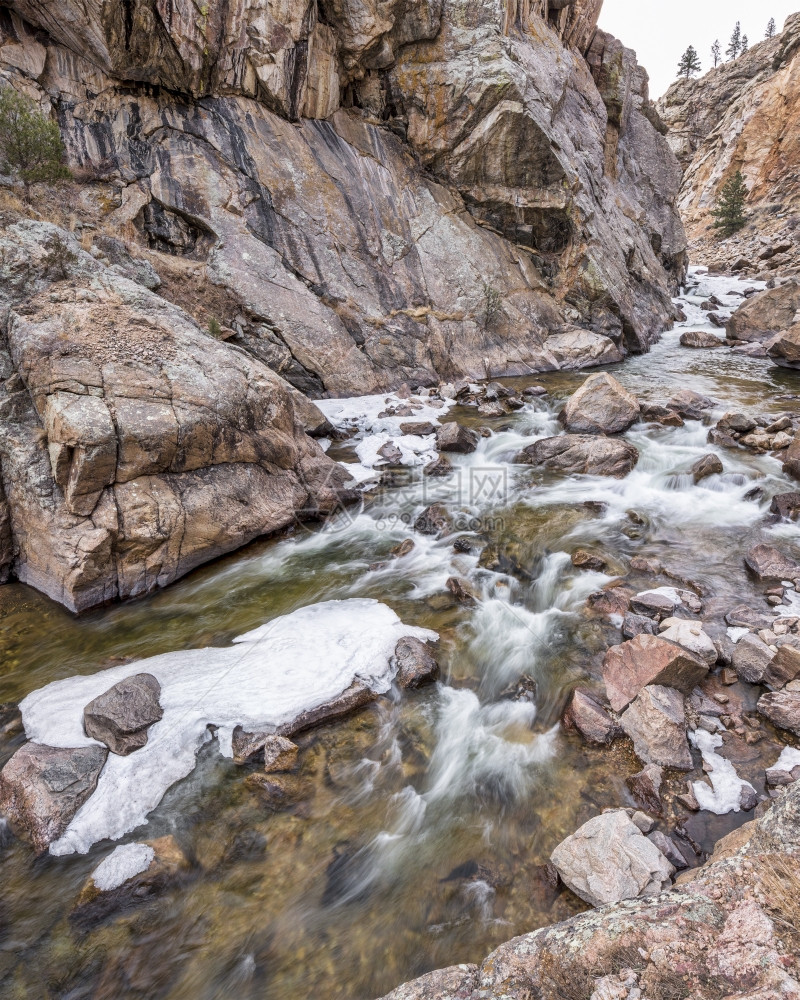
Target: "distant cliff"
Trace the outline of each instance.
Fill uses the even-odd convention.
[[[669,129],[667,138],[685,171],[678,204],[691,242],[693,262],[733,266],[769,277],[773,273],[797,273],[800,269],[800,13],[789,16],[781,34],[755,45],[735,61],[726,62],[699,79],[676,81],[658,103],[658,112]],[[741,169],[750,191],[748,203],[751,224],[737,236],[721,244],[710,230],[710,213],[722,185],[737,169]]]

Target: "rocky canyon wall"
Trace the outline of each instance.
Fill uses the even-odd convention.
[[[613,345],[596,339],[589,353],[550,351],[547,337],[585,328],[625,350],[645,350],[671,317],[670,291],[684,264],[685,239],[674,206],[680,175],[670,151],[647,117],[647,78],[621,44],[595,30],[600,0],[519,2],[451,0],[306,3],[236,2],[206,13],[189,1],[47,4],[18,0],[2,20],[7,79],[55,107],[74,168],[116,185],[119,223],[132,219],[150,245],[205,260],[210,281],[226,286],[242,307],[236,331],[240,343],[308,393],[352,394],[457,376],[490,377],[607,360]],[[499,292],[503,308],[486,322],[487,287]]]
[[[678,204],[692,245],[692,259],[699,263],[707,263],[760,273],[800,271],[800,13],[789,16],[781,33],[752,47],[735,61],[726,62],[698,79],[676,81],[658,103],[658,111],[669,130],[666,137],[685,171]],[[738,235],[722,243],[713,237],[711,212],[721,187],[740,168],[749,189],[748,205],[749,225]]]
[[[662,134],[634,53],[596,27],[602,0],[306,0],[234,0],[221,6],[182,0],[66,1],[17,0],[0,7],[0,80],[32,98],[59,122],[70,167],[99,214],[75,239],[38,225],[4,226],[2,498],[0,528],[1,572],[34,584],[74,609],[162,586],[198,564],[290,521],[294,510],[323,509],[347,488],[309,437],[301,396],[353,395],[464,377],[487,378],[608,363],[648,347],[673,318],[672,294],[686,267],[685,238],[675,206],[681,171]],[[224,343],[210,337],[188,297],[130,283],[137,246],[157,260],[190,264],[201,296],[223,303]],[[112,253],[107,240],[120,236],[126,244]]]

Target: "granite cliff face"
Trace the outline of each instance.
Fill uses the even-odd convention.
[[[781,34],[759,43],[735,61],[726,62],[697,80],[677,80],[658,103],[658,111],[668,128],[667,139],[685,171],[678,204],[692,245],[692,261],[729,267],[741,261],[738,270],[784,273],[800,270],[800,44],[800,13],[789,16]],[[750,191],[747,209],[752,221],[741,233],[721,243],[713,237],[710,214],[722,185],[740,168]]]
[[[59,121],[70,164],[98,216],[73,238],[24,225],[4,229],[8,267],[52,257],[52,239],[78,260],[53,278],[30,269],[8,286],[3,323],[7,405],[16,418],[3,428],[3,493],[0,504],[0,566],[76,609],[161,586],[201,562],[288,522],[294,509],[324,509],[347,484],[327,481],[331,466],[302,430],[315,422],[301,396],[354,395],[463,377],[486,378],[615,362],[631,351],[645,351],[674,315],[670,297],[686,266],[685,236],[674,206],[681,170],[661,134],[635,54],[596,28],[602,0],[423,0],[252,1],[200,6],[186,0],[14,2],[0,8],[0,81],[28,94]],[[161,288],[134,259],[139,245],[154,260],[184,262],[200,300],[219,303],[226,342],[213,341],[179,280]]]
[[[238,2],[205,14],[192,3],[144,2],[47,5],[21,0],[5,13],[1,54],[12,82],[55,106],[74,168],[114,184],[117,226],[131,220],[151,245],[204,260],[209,281],[225,286],[240,305],[236,331],[239,342],[307,393],[353,394],[450,377],[492,377],[557,367],[564,362],[547,347],[548,336],[586,328],[625,349],[645,350],[671,317],[670,293],[685,264],[685,239],[673,204],[680,178],[676,162],[647,116],[647,80],[631,52],[595,29],[601,4],[448,0],[287,4]],[[590,364],[613,349],[602,342],[570,364]],[[487,287],[498,291],[503,307],[487,319]]]

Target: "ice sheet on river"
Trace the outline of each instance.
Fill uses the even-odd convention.
[[[430,630],[404,625],[389,607],[369,598],[325,602],[300,609],[234,639],[232,646],[171,652],[88,675],[70,677],[33,692],[19,705],[28,738],[53,747],[76,747],[95,744],[83,731],[83,707],[128,675],[149,671],[159,680],[164,717],[150,729],[148,745],[126,757],[110,754],[94,793],[76,815],[64,835],[50,847],[51,854],[85,853],[101,839],[117,839],[144,822],[170,786],[194,769],[198,749],[212,738],[208,725],[216,725],[220,751],[230,757],[232,731],[238,724],[250,731],[267,730],[292,721],[303,712],[333,700],[358,678],[380,694],[390,688],[394,674],[390,663],[397,641],[406,635],[428,640],[437,638]]]

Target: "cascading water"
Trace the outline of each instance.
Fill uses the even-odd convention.
[[[647,354],[614,367],[614,375],[643,401],[664,402],[679,389],[690,388],[719,401],[704,421],[688,420],[683,428],[636,424],[625,436],[641,452],[638,466],[623,480],[544,473],[512,461],[522,447],[562,431],[556,417],[562,401],[588,374],[572,372],[536,376],[550,392],[512,415],[490,421],[465,408],[452,411],[460,422],[493,428],[472,455],[453,457],[453,475],[436,481],[419,474],[431,451],[431,438],[402,441],[403,469],[393,470],[384,486],[367,489],[360,509],[343,512],[319,528],[256,544],[139,603],[105,609],[77,620],[21,585],[2,588],[6,699],[15,701],[53,679],[96,670],[114,657],[137,657],[202,645],[221,645],[261,623],[314,602],[353,597],[378,598],[409,623],[438,630],[443,677],[435,687],[386,698],[360,715],[301,737],[301,776],[287,807],[274,811],[247,785],[243,771],[206,747],[193,774],[168,792],[147,823],[125,838],[132,842],[172,834],[189,861],[187,877],[151,900],[80,932],[66,919],[86,878],[113,845],[98,844],[89,856],[34,861],[25,844],[2,837],[4,930],[0,936],[0,993],[78,997],[144,996],[169,1000],[211,1000],[233,990],[243,1000],[368,1000],[430,968],[478,959],[503,939],[574,913],[575,899],[553,896],[540,870],[556,843],[603,807],[628,803],[624,780],[638,765],[618,752],[591,750],[557,725],[567,690],[620,634],[609,623],[584,615],[586,599],[614,578],[634,555],[652,556],[720,601],[753,601],[741,554],[760,531],[771,494],[790,488],[775,457],[713,448],[707,442],[708,422],[732,408],[777,415],[787,407],[780,394],[799,392],[797,374],[723,350],[688,351],[677,344],[682,329],[713,330],[699,304],[714,293],[728,310],[740,304],[744,283],[694,272],[681,303],[687,318]],[[380,447],[393,437],[379,422],[382,398],[368,402],[354,439],[330,448],[368,481]],[[424,507],[435,502],[445,505],[455,522],[441,537],[419,534],[412,525]],[[707,845],[742,819],[700,813],[692,835]],[[718,449],[725,471],[695,484],[689,472],[697,458]],[[604,553],[608,573],[578,570],[569,557],[579,547]],[[470,586],[463,604],[446,592],[451,576]],[[0,745],[4,761],[21,741],[11,730]],[[775,539],[797,539],[794,525],[770,528]],[[391,550],[409,538],[414,548],[397,558]],[[359,401],[342,401],[341,412],[357,413]],[[443,416],[428,409],[414,419]],[[530,379],[509,382],[520,390]]]

